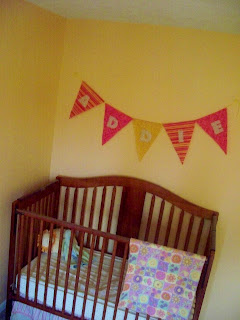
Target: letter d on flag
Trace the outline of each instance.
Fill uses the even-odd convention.
[[[149,149],[157,137],[162,127],[162,124],[153,122],[146,121],[142,120],[135,119],[133,120],[133,124],[135,135],[136,147],[139,160],[141,161],[143,157]]]
[[[114,136],[132,120],[132,118],[125,114],[119,111],[111,106],[107,104],[105,106],[104,124],[102,138],[102,146]]]

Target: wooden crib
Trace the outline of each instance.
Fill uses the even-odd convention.
[[[124,278],[127,262],[129,243],[130,238],[135,238],[207,256],[197,291],[193,319],[198,320],[215,253],[216,226],[218,213],[198,206],[191,203],[155,184],[135,178],[118,176],[110,176],[90,178],[74,178],[59,176],[56,181],[45,188],[32,194],[22,197],[13,203],[12,210],[8,276],[7,301],[7,315],[5,319],[9,319],[13,301],[18,301],[33,307],[49,312],[67,319],[142,319],[140,315],[126,310],[122,311],[117,308]],[[64,280],[60,279],[61,269],[60,263],[63,234],[65,229],[71,229],[70,252],[67,260]],[[48,251],[45,257],[44,278],[42,278],[40,261],[41,255],[41,243],[44,229],[50,230],[50,241]],[[60,242],[53,276],[51,251],[53,230],[60,227]],[[77,267],[73,279],[70,271],[71,254],[74,235],[80,246],[80,253]],[[89,254],[89,262],[85,269],[85,282],[79,294],[79,282],[81,278],[81,257],[83,248],[88,248]],[[91,282],[91,268],[96,254],[100,258],[93,289]],[[100,289],[104,277],[102,275],[105,258],[108,262],[108,275],[105,282],[104,296],[100,296]],[[33,276],[31,267],[35,262],[35,269]],[[60,291],[60,280],[63,284]],[[111,287],[114,279],[115,287]],[[68,285],[71,281],[71,291]],[[118,271],[114,268],[118,264]],[[143,319],[150,319],[148,315]],[[81,309],[76,312],[77,307]],[[59,296],[61,301],[59,306]]]

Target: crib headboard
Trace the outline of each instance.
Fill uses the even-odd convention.
[[[206,209],[189,202],[156,184],[136,178],[119,176],[112,176],[85,178],[75,178],[60,176],[56,177],[60,184],[60,197],[58,214],[58,218],[99,230],[113,233],[123,236],[136,238],[191,252],[208,255],[210,250],[215,248],[215,230],[218,214],[217,212]],[[118,255],[122,255],[121,246],[118,249]]]

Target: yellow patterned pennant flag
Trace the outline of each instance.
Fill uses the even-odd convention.
[[[194,129],[195,123],[195,121],[187,121],[183,122],[173,123],[163,124],[163,125],[175,149],[177,153],[182,164],[183,164],[189,147]]]
[[[147,152],[157,137],[162,127],[162,124],[153,122],[146,121],[142,120],[135,119],[133,120],[133,124],[135,135],[137,152],[139,160],[141,161],[146,152]]]

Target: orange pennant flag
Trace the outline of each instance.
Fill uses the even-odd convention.
[[[182,164],[184,163],[185,158],[188,151],[191,140],[195,125],[195,121],[185,121],[187,122],[183,122],[173,123],[163,124],[164,127],[173,145],[174,149],[175,149]]]
[[[104,102],[104,100],[89,86],[83,81],[80,88],[72,109],[70,114],[70,118],[71,118],[78,115],[79,114],[89,110],[94,107]]]
[[[162,127],[162,124],[153,122],[146,121],[142,120],[135,119],[133,120],[133,124],[135,135],[137,152],[139,160],[141,161],[143,157],[149,149],[157,137]]]

